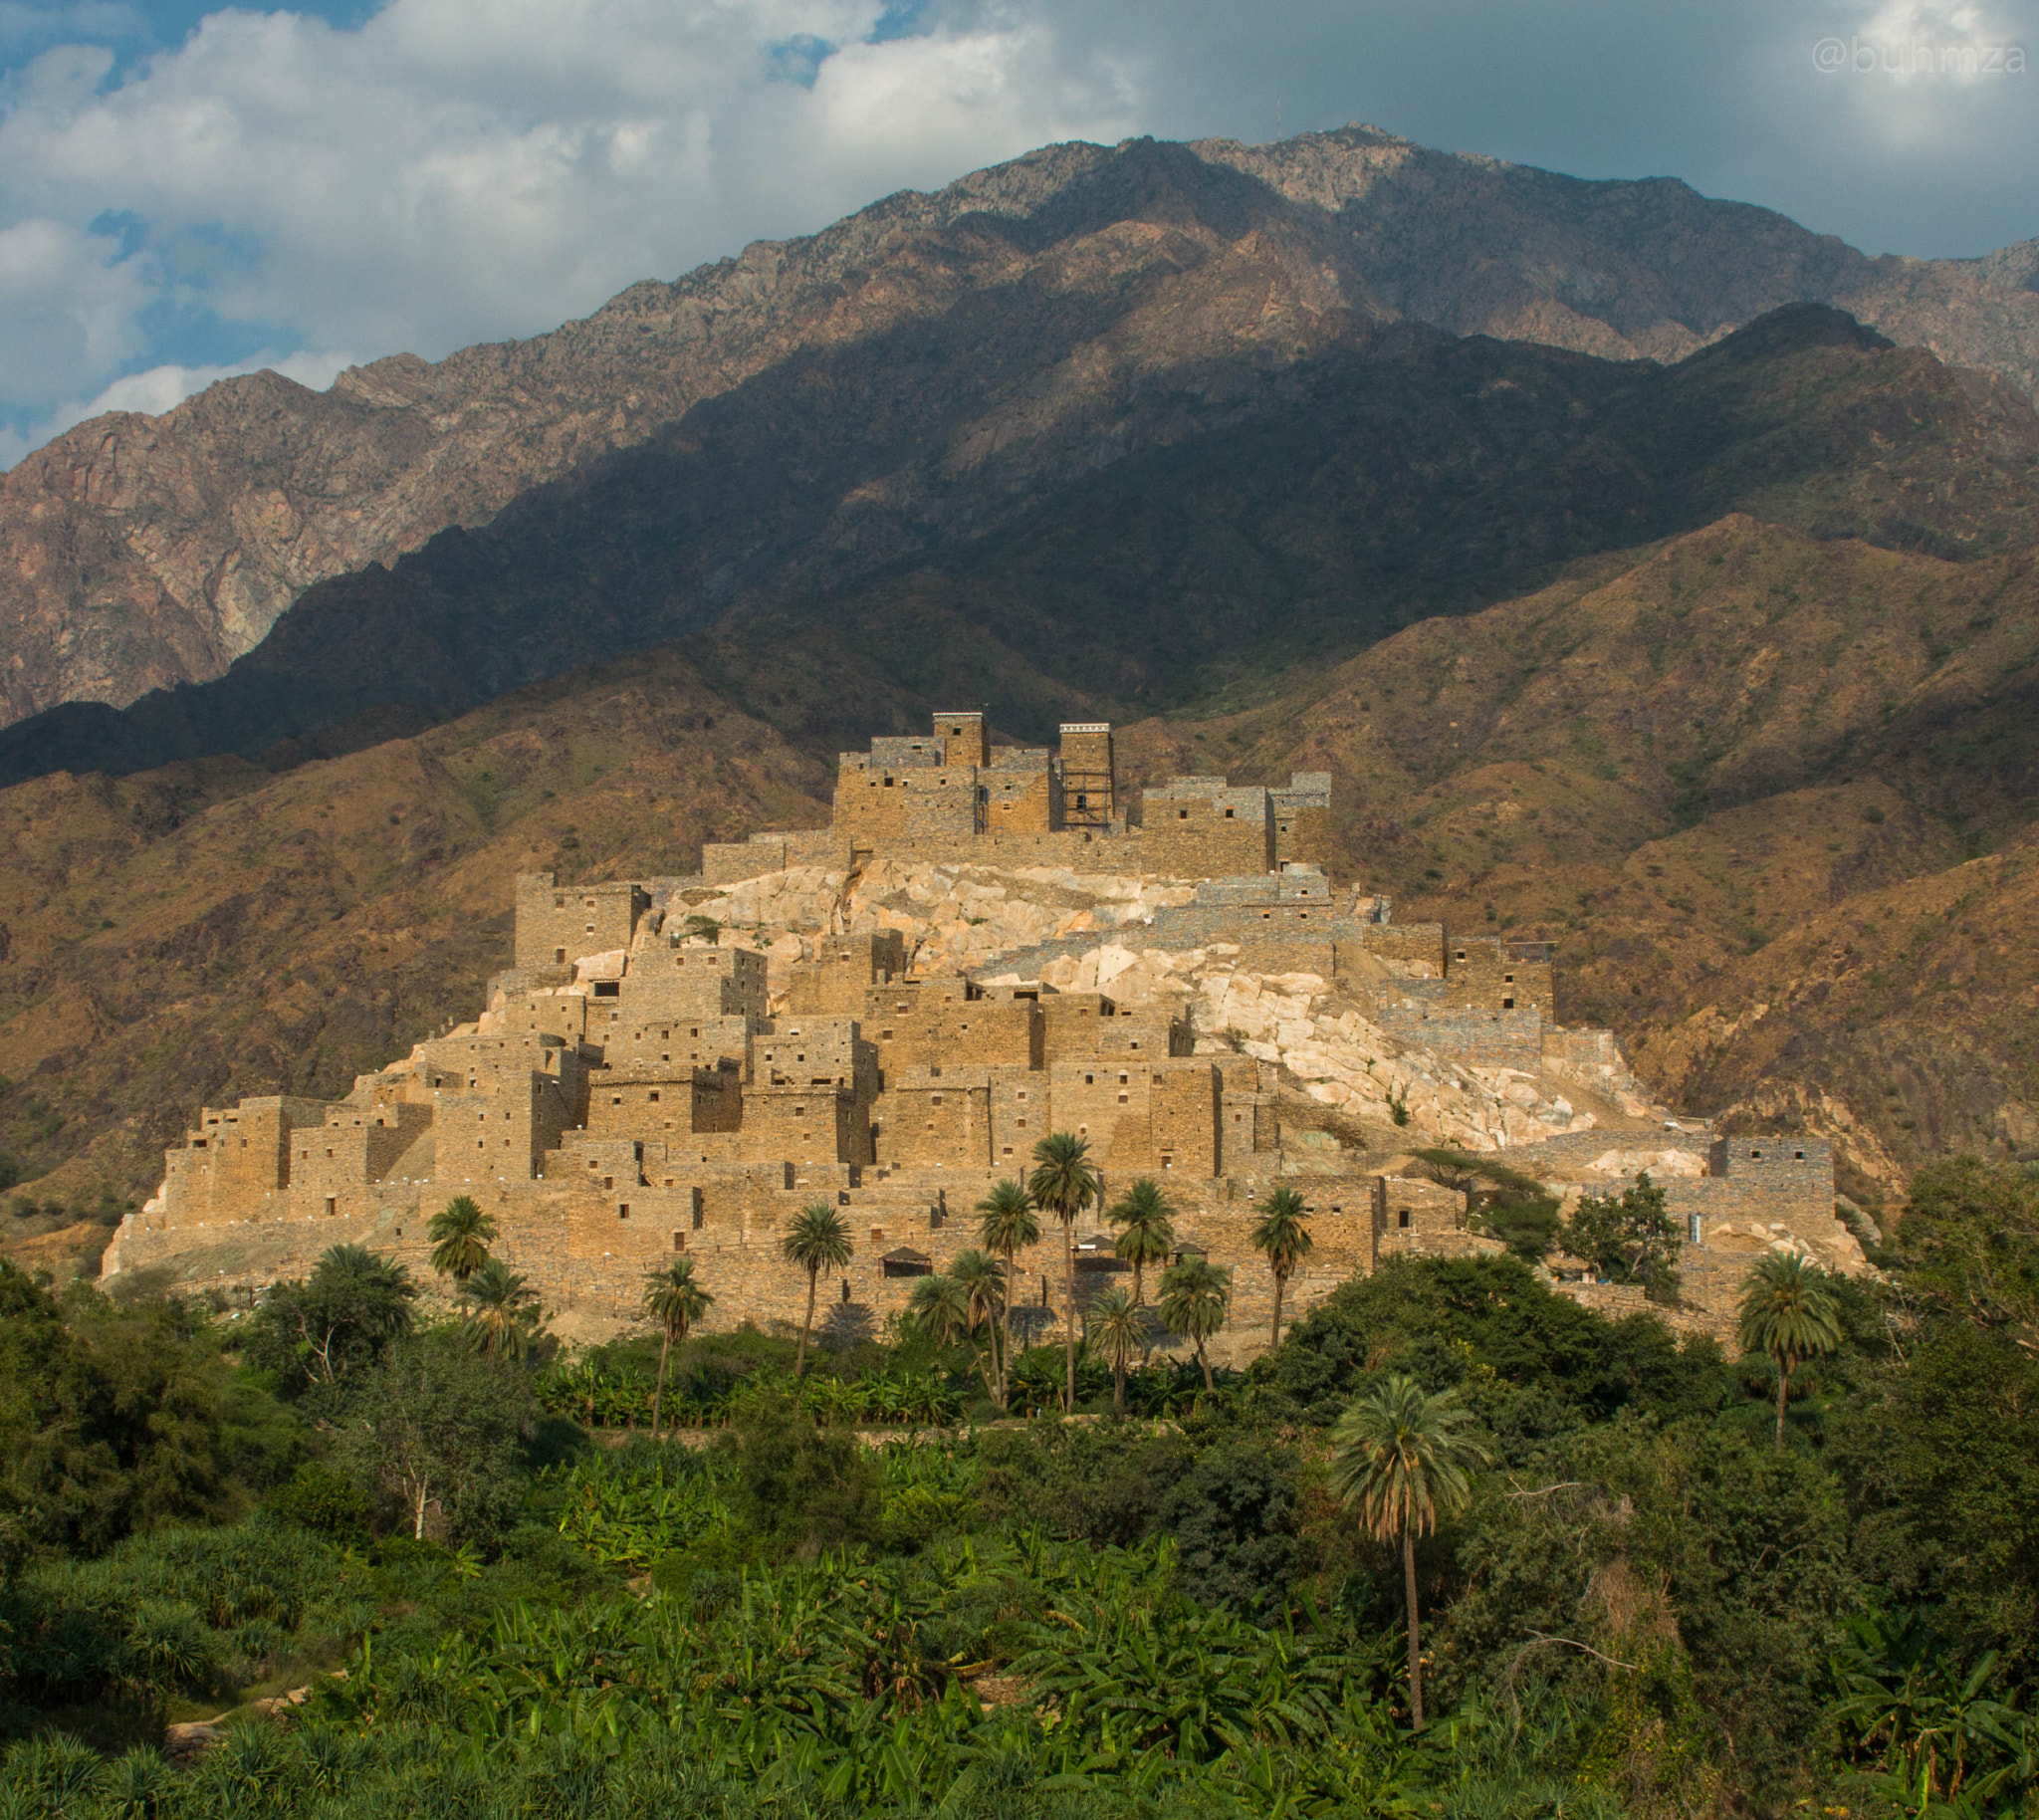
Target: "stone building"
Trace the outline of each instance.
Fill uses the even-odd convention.
[[[567,886],[539,873],[517,879],[515,953],[478,1018],[358,1082],[340,1104],[272,1097],[209,1109],[168,1158],[162,1192],[124,1226],[108,1257],[113,1271],[177,1257],[229,1234],[263,1234],[275,1269],[306,1268],[331,1243],[357,1242],[425,1267],[424,1222],[456,1194],[472,1195],[499,1223],[497,1252],[552,1304],[631,1317],[645,1269],[676,1253],[699,1257],[717,1326],[784,1323],[800,1308],[805,1279],[780,1255],[780,1232],[797,1210],[818,1200],[840,1211],[856,1243],[836,1317],[875,1328],[905,1306],[912,1279],[974,1242],[974,1208],[1001,1177],[1024,1175],[1037,1140],[1059,1130],[1083,1136],[1113,1198],[1135,1177],[1153,1177],[1176,1206],[1180,1242],[1235,1270],[1235,1305],[1223,1351],[1246,1357],[1263,1335],[1272,1285],[1246,1237],[1271,1186],[1301,1186],[1317,1244],[1286,1295],[1293,1313],[1396,1252],[1447,1254],[1494,1249],[1467,1229],[1457,1198],[1299,1128],[1277,1068],[1197,1035],[1187,1005],[1052,988],[1041,969],[1095,935],[998,957],[996,977],[916,976],[897,929],[825,936],[772,996],[765,956],[733,940],[695,937],[646,881]],[[1115,777],[1109,727],[1067,725],[1057,753],[992,745],[981,714],[937,715],[931,733],[842,758],[832,828],[708,848],[700,883],[782,869],[827,850],[845,868],[868,854],[1094,853],[1091,871],[1157,871],[1200,880],[1189,902],[1156,910],[1142,938],[1160,949],[1231,944],[1248,969],[1333,981],[1378,1025],[1473,1068],[1592,1067],[1614,1053],[1611,1034],[1558,1026],[1548,949],[1393,922],[1385,899],[1343,900],[1311,859],[1328,844],[1329,779],[1300,775],[1285,792],[1182,778],[1148,791],[1129,819]],[[1679,1131],[1647,1151],[1724,1284],[1737,1251],[1782,1243],[1829,1244],[1834,1229],[1831,1155],[1810,1139],[1728,1140]],[[1596,1131],[1509,1153],[1509,1162],[1576,1189],[1616,1183],[1648,1164]],[[1020,1258],[1016,1296],[1058,1305],[1059,1234]],[[1095,1209],[1084,1216],[1082,1300],[1118,1270]]]
[[[937,713],[926,735],[876,737],[867,752],[840,754],[831,825],[826,829],[767,833],[704,848],[702,878],[713,885],[805,863],[845,871],[876,854],[966,862],[972,859],[1062,865],[1079,870],[1201,878],[1264,872],[1288,863],[1322,866],[1329,857],[1330,775],[1296,774],[1285,789],[1234,786],[1221,777],[1173,778],[1128,801],[1117,778],[1112,729],[1107,723],[1064,723],[1055,750],[994,744],[981,711]],[[524,967],[559,949],[558,931],[550,924],[517,958]]]

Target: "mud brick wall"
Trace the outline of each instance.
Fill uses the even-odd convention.
[[[745,1090],[739,1148],[745,1160],[761,1162],[783,1159],[798,1163],[870,1162],[869,1123],[861,1116],[864,1103],[848,1088],[802,1085],[776,1086],[754,1085]]]
[[[935,840],[974,836],[982,827],[975,767],[937,769],[902,773],[897,780],[897,794],[901,796],[902,837],[908,841]]]
[[[639,921],[651,906],[650,894],[638,882],[626,881],[560,887],[553,873],[519,875],[516,881],[515,964],[521,968],[559,964],[581,956],[628,948]]]
[[[1062,723],[1057,734],[1063,821],[1073,825],[1100,825],[1111,821],[1118,809],[1112,730],[1107,723]]]
[[[1828,1237],[1834,1224],[1835,1192],[1831,1146],[1810,1137],[1741,1136],[1713,1140],[1708,1157],[1709,1174],[1702,1188],[1704,1219],[1782,1226],[1803,1237]]]
[[[850,1086],[874,1081],[879,1067],[875,1046],[861,1038],[858,1019],[833,1016],[781,1017],[751,1038],[754,1079],[762,1083],[797,1085],[823,1083]]]
[[[1223,1102],[1223,1084],[1218,1070],[1210,1060],[1192,1057],[1151,1063],[1151,1125],[1148,1143],[1154,1169],[1162,1174],[1209,1178],[1220,1176],[1225,1168]]]
[[[1033,1145],[1055,1130],[1050,1079],[1046,1073],[1029,1069],[999,1068],[988,1070],[992,1127],[991,1149],[994,1165],[1007,1174],[1021,1173],[1030,1166]]]
[[[1145,1006],[1134,1013],[1120,1012],[1109,1018],[1097,1020],[1094,1025],[1094,1053],[1101,1058],[1134,1055],[1147,1059],[1191,1054],[1194,1049],[1194,1034],[1187,1018]]]
[[[744,842],[704,844],[700,879],[704,885],[724,886],[790,868],[810,867],[839,872],[848,869],[850,844],[844,830],[831,826],[815,829],[792,830],[755,834]]]
[[[1443,1050],[1462,1065],[1535,1070],[1541,1058],[1542,1013],[1534,1011],[1434,1011],[1387,1004],[1379,1008],[1380,1028],[1408,1044]]]
[[[587,996],[582,992],[553,992],[506,993],[496,1014],[499,1028],[509,1032],[556,1036],[566,1045],[578,1046],[586,1034]]]
[[[1542,1056],[1546,1065],[1592,1069],[1617,1065],[1620,1060],[1615,1034],[1611,1030],[1583,1028],[1574,1029],[1546,1026],[1542,1043]]]
[[[603,1032],[604,1075],[611,1080],[626,1078],[686,1081],[695,1067],[715,1068],[727,1060],[745,1075],[750,1072],[751,1020],[740,1015],[687,1020],[637,1021],[626,1016],[625,1021]]]
[[[283,1190],[289,1182],[293,1134],[300,1128],[323,1129],[330,1109],[326,1102],[291,1096],[266,1096],[245,1101],[233,1108],[202,1107],[198,1128],[188,1136],[184,1147],[167,1153],[164,1204],[158,1231],[233,1219],[240,1208],[258,1206],[264,1198]]]
[[[767,1014],[767,957],[751,950],[684,944],[670,947],[654,946],[631,956],[611,1009],[620,1015],[610,1022],[749,1016],[761,1019]],[[597,1005],[606,995],[596,991]]]
[[[1043,1024],[1043,1063],[1050,1065],[1059,1060],[1092,1058],[1098,1053],[1101,1026],[1116,1020],[1117,1005],[1103,994],[1079,993],[1046,993],[1039,1002]]]
[[[1332,852],[1332,829],[1328,807],[1310,804],[1289,808],[1283,807],[1284,793],[1271,793],[1274,798],[1274,852],[1277,865],[1296,863],[1329,866]]]
[[[1095,1059],[1054,1061],[1048,1071],[1054,1130],[1072,1132],[1088,1141],[1092,1160],[1108,1172],[1147,1171],[1154,1167],[1149,1064],[1128,1060],[1113,1062]]]
[[[893,1169],[951,1165],[988,1166],[991,1160],[992,1125],[989,1078],[984,1071],[931,1073],[920,1069],[905,1069],[888,1079],[872,1109],[871,1120],[875,1130],[873,1162]]]
[[[1039,1004],[1025,1001],[1000,1003],[980,1000],[947,1006],[935,1023],[934,1051],[936,1065],[970,1068],[1005,1067],[1035,1068],[1042,1066],[1045,1021]]]
[[[814,961],[797,969],[788,987],[787,1008],[790,1015],[861,1017],[865,1013],[866,998],[872,987],[884,985],[907,970],[903,940],[899,931],[885,931],[867,935],[825,938],[818,943]]]
[[[1146,792],[1143,798],[1142,846],[1145,870],[1158,875],[1187,878],[1213,878],[1273,871],[1275,859],[1273,824],[1266,792],[1219,789],[1208,794],[1178,794],[1175,780],[1165,792]]]
[[[1508,946],[1494,938],[1455,938],[1447,950],[1445,1003],[1451,1007],[1483,1010],[1539,1010],[1547,1020],[1553,1016],[1552,970],[1547,959],[1525,959],[1510,953]]]
[[[655,1079],[619,1071],[597,1071],[589,1096],[583,1126],[589,1138],[684,1138],[697,1131],[737,1130],[742,1101],[736,1074],[708,1068],[697,1073],[684,1065],[674,1074]]]
[[[1002,749],[989,769],[979,774],[978,783],[984,799],[984,830],[993,833],[1042,834],[1061,826],[1061,796],[1046,751],[1036,749]]]
[[[1141,836],[1136,832],[1084,828],[1035,832],[994,829],[976,835],[880,842],[885,857],[913,863],[1055,867],[1081,873],[1128,877],[1143,872]],[[858,840],[859,847],[868,850],[868,843]]]
[[[1393,961],[1426,967],[1434,976],[1442,977],[1445,970],[1445,933],[1442,924],[1384,924],[1366,923],[1361,926],[1360,942],[1365,951]]]
[[[992,750],[989,741],[989,726],[982,711],[941,711],[932,716],[932,735],[942,745],[945,765],[984,767],[991,762]]]
[[[705,885],[726,885],[784,870],[788,867],[788,837],[783,831],[753,834],[747,841],[728,843],[703,843],[701,873]]]

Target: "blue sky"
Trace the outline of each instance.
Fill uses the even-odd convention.
[[[2028,68],[2038,0],[1436,0],[1424,7],[1359,0],[372,0],[223,10],[194,0],[0,0],[0,465],[100,408],[163,409],[211,377],[265,363],[320,385],[347,361],[531,334],[587,311],[638,277],[670,277],[758,238],[807,231],[901,185],[928,187],[1053,138],[1224,135],[1250,139],[1362,119],[1422,141],[1596,176],[1679,175],[1705,192],[1760,202],[1872,251],[1964,256],[2039,234],[2039,75]]]

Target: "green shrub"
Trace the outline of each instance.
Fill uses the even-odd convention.
[[[274,1515],[341,1547],[359,1547],[368,1543],[375,1501],[349,1479],[322,1463],[312,1462],[300,1467],[290,1482],[271,1495],[267,1506]]]

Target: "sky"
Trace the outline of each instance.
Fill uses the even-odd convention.
[[[2039,0],[319,0],[224,10],[189,0],[0,0],[0,467],[100,410],[163,410],[215,378],[268,365],[320,387],[345,365],[402,350],[426,356],[557,327],[643,277],[669,279],[753,241],[810,231],[900,187],[929,188],[1053,139],[1226,136],[1254,141],[1361,120],[1425,143],[1595,177],[1679,176],[1704,193],[1762,203],[1871,252],[1965,257],[2039,235]]]

